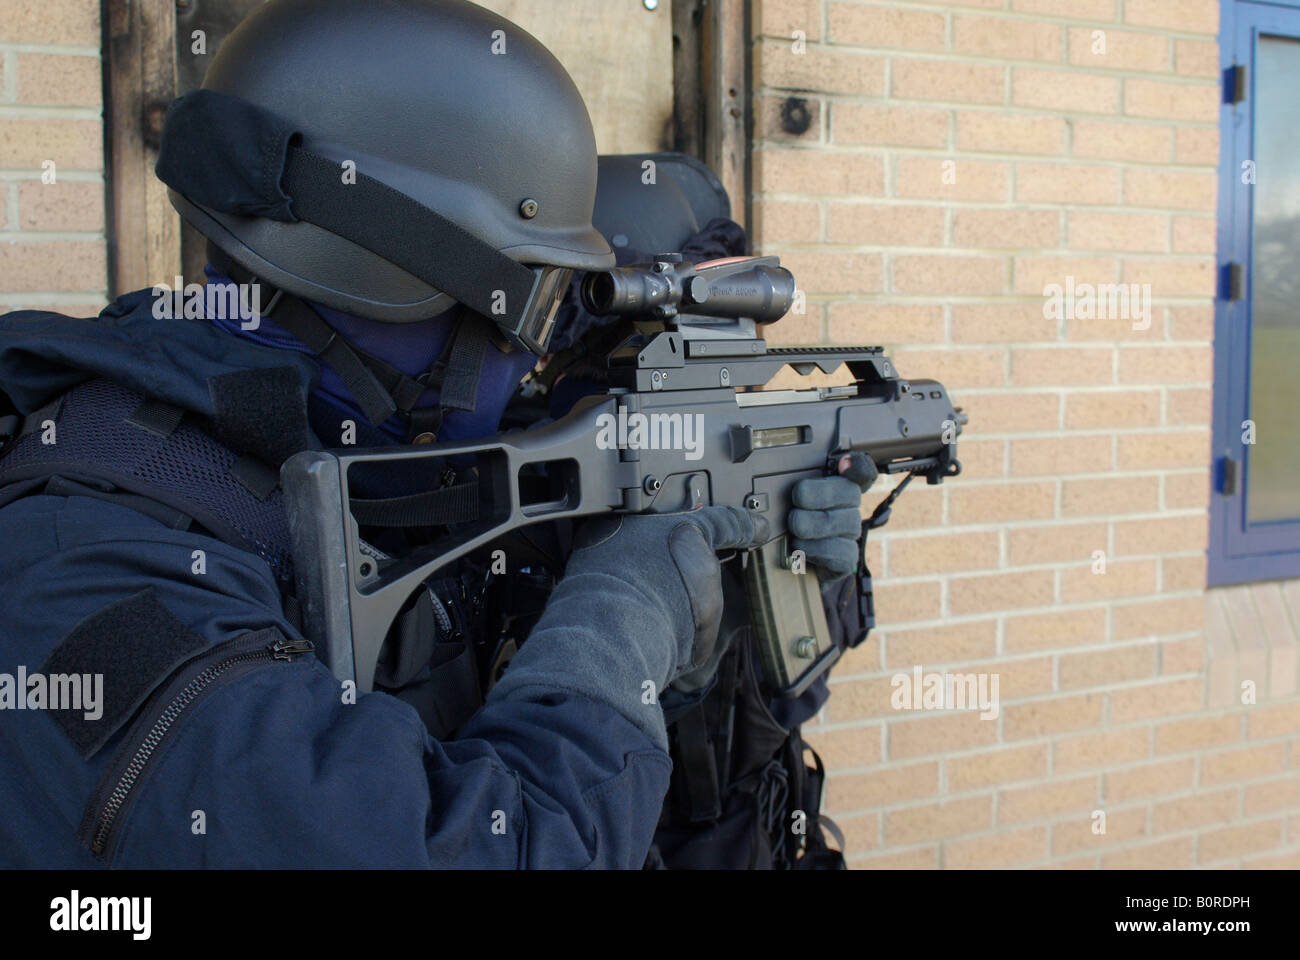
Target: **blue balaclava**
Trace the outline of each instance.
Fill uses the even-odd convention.
[[[413,377],[423,373],[440,357],[461,315],[459,306],[425,321],[397,324],[356,317],[310,301],[311,307],[349,344],[383,360]],[[449,410],[437,435],[440,441],[470,440],[497,434],[502,413],[523,378],[536,363],[538,358],[524,350],[506,354],[492,344],[485,351],[475,411]],[[226,332],[265,346],[313,354],[307,346],[275,323],[273,313],[254,330],[242,330],[239,318],[212,319],[213,324]],[[322,364],[320,382],[313,396],[342,419],[364,422],[360,409],[340,377],[328,365]],[[399,443],[407,439],[407,425],[396,415],[377,426],[384,435]],[[234,282],[210,265],[204,268],[210,283],[221,285]],[[417,404],[420,409],[437,405],[438,392],[428,391]],[[331,435],[336,428],[323,431]]]

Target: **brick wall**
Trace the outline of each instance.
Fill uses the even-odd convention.
[[[52,309],[82,317],[96,314],[105,302],[107,290],[102,104],[100,8],[97,0],[0,0],[0,312],[24,308]]]
[[[825,805],[847,834],[851,864],[867,867],[1300,865],[1300,709],[1294,677],[1232,673],[1258,682],[1258,704],[1210,694],[1205,617],[1219,97],[1216,0],[923,0],[902,3],[755,0],[753,219],[760,250],[781,253],[809,296],[808,313],[781,321],[774,335],[790,343],[885,344],[906,376],[940,378],[972,418],[959,447],[965,474],[942,487],[911,486],[869,552],[878,579],[878,631],[836,669],[833,700],[809,735],[832,770]],[[1001,715],[984,721],[973,711],[906,711],[891,706],[892,676],[930,670],[999,675]],[[1132,319],[1045,319],[1044,290],[1073,276],[1078,283],[1150,283],[1154,300],[1150,330],[1135,330]],[[811,119],[806,132],[789,132],[782,117]],[[1105,833],[1094,832],[1096,810],[1106,814]]]

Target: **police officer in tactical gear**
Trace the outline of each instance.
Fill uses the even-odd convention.
[[[29,678],[0,715],[0,862],[10,866],[225,866],[642,867],[659,819],[672,768],[660,691],[706,689],[725,650],[719,553],[762,538],[751,515],[731,508],[597,521],[578,532],[558,586],[522,621],[532,629],[511,659],[472,640],[493,607],[472,564],[419,596],[389,637],[372,694],[339,684],[299,629],[279,466],[301,449],[466,439],[495,433],[520,381],[551,347],[557,312],[574,272],[612,268],[615,255],[591,222],[598,164],[589,116],[570,78],[536,39],[465,0],[271,0],[225,41],[200,89],[170,109],[158,169],[179,212],[209,239],[208,289],[241,293],[178,315],[151,289],[124,295],[91,321],[27,311],[0,318],[0,632],[0,672]],[[546,547],[519,543],[506,550],[520,568],[501,579],[514,591],[545,564]],[[397,550],[422,535],[399,522],[367,539]],[[79,679],[84,710],[57,703],[55,677]],[[410,478],[378,477],[375,496],[400,499]],[[418,486],[454,486],[460,463]],[[255,300],[259,313],[211,308]]]

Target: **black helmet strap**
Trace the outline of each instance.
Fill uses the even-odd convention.
[[[345,181],[340,162],[300,148],[301,135],[290,122],[250,102],[202,88],[175,100],[168,109],[156,170],[159,179],[196,204],[229,214],[311,223],[375,253],[490,320],[513,329],[529,314],[538,279],[533,270],[511,259],[444,216],[358,170]]]

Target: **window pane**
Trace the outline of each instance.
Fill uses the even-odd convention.
[[[1256,444],[1247,447],[1247,522],[1256,523],[1300,518],[1300,442],[1297,438],[1300,410],[1300,95],[1300,42],[1288,38],[1260,37],[1256,63],[1255,148],[1257,183],[1251,188],[1254,197],[1253,318],[1251,341],[1250,415],[1256,426]]]

